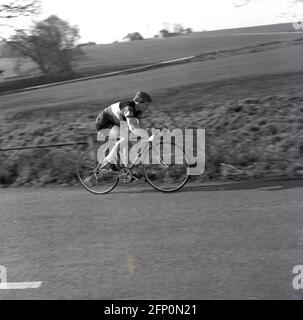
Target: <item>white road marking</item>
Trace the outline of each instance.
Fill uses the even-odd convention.
[[[42,285],[42,281],[24,282],[7,282],[7,270],[5,266],[1,265],[0,266],[0,290],[4,290],[21,289],[33,289],[38,288]]]
[[[32,282],[12,282],[0,283],[0,290],[7,290],[24,289],[35,289],[41,287],[41,286],[43,282],[41,281],[34,281]]]
[[[159,63],[161,64],[165,64],[174,62],[186,60],[194,58],[196,56],[189,56],[187,57],[186,57],[175,59],[162,62]]]

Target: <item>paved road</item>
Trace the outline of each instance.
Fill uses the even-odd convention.
[[[303,298],[303,290],[297,291],[292,288],[293,270],[294,265],[303,264],[303,180],[300,181],[251,183],[212,184],[201,186],[188,186],[176,194],[164,194],[151,190],[147,186],[142,189],[118,189],[107,196],[94,196],[81,189],[36,189],[0,190],[0,265],[6,266],[8,282],[44,281],[39,289],[12,290],[0,290],[0,299],[144,299],[262,299]]]

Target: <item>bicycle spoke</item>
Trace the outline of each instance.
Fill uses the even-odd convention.
[[[186,156],[182,149],[177,146],[173,144],[164,145],[162,142],[161,146],[156,147],[155,150],[150,151],[155,153],[152,155],[153,163],[144,165],[144,170],[147,181],[156,189],[165,192],[170,192],[175,191],[182,187],[186,183],[188,179],[187,170],[187,166]]]

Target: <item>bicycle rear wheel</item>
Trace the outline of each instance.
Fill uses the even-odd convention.
[[[148,154],[149,158],[148,165],[145,161],[144,166],[144,174],[148,183],[154,188],[162,192],[173,192],[178,190],[184,186],[188,180],[189,176],[188,174],[189,164],[187,157],[185,153],[182,148],[177,145],[173,143],[167,143],[163,142],[158,144],[152,144],[149,148]]]
[[[103,169],[97,170],[99,162],[98,163],[97,155],[99,147],[93,147],[82,153],[79,157],[77,162],[76,171],[77,176],[80,182],[85,189],[94,194],[105,194],[109,192],[115,188],[119,180],[119,172],[113,171],[110,169]]]

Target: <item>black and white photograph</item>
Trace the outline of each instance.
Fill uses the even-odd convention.
[[[111,300],[99,314],[107,317],[154,318],[161,316],[197,316],[201,310],[193,301],[212,300],[303,300],[303,0],[114,0],[0,0],[0,300]],[[135,305],[136,300],[153,301],[144,308]]]

